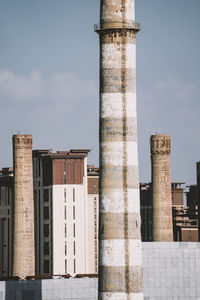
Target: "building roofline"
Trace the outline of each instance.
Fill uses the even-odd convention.
[[[39,155],[44,158],[59,159],[63,159],[70,158],[68,159],[75,158],[85,158],[91,150],[89,149],[71,149],[68,151],[62,151],[52,152],[52,149],[38,149],[32,151],[33,155]]]

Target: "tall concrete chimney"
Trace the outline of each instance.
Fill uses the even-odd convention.
[[[13,135],[13,156],[14,178],[14,239],[13,276],[19,276],[20,278],[24,278],[27,276],[31,276],[35,275],[35,262],[34,239],[34,213],[33,190],[32,158],[32,135]]]
[[[173,236],[172,213],[172,201],[171,188],[170,165],[170,154],[171,150],[170,137],[169,135],[152,135],[150,140],[151,144],[151,150],[152,178],[152,185],[153,207],[153,241],[168,242],[173,241]]]
[[[135,0],[101,0],[100,25],[95,25],[95,31],[99,34],[100,42],[100,203],[99,246],[99,299],[109,300],[126,299],[143,299],[142,284],[142,269],[140,223],[140,212],[138,168],[137,131],[136,108],[136,34],[140,28],[139,24],[135,23]]]

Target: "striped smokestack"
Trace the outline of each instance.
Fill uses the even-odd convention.
[[[140,223],[140,207],[139,194],[137,138],[136,93],[136,34],[140,28],[139,24],[135,24],[135,0],[101,0],[100,25],[94,27],[100,38],[100,203],[99,246],[99,299],[107,299],[111,300],[126,299],[143,299],[142,284],[142,269]]]

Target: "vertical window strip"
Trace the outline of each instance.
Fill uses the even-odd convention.
[[[67,208],[68,207],[64,206],[64,218],[66,221],[67,217]]]
[[[74,258],[74,273],[76,273],[76,260]]]
[[[73,244],[74,250],[74,257],[76,254],[76,249],[75,240]]]
[[[64,202],[66,202],[66,188],[64,188]]]
[[[73,206],[73,218],[75,221],[75,206]]]
[[[65,256],[67,256],[67,241],[65,241]]]
[[[73,223],[73,236],[75,239],[75,223]]]
[[[67,274],[67,259],[65,259],[65,274]]]

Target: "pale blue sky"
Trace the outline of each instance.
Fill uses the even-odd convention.
[[[99,0],[0,0],[0,118],[1,122],[0,133],[1,144],[0,151],[0,167],[12,166],[12,155],[11,138],[18,130],[22,133],[32,133],[34,140],[33,148],[52,148],[56,150],[75,148],[92,148],[93,150],[89,157],[89,163],[98,164],[98,75],[99,49],[98,36],[93,30],[93,25],[99,22]],[[188,184],[196,182],[195,164],[200,158],[200,124],[199,120],[200,112],[200,40],[199,36],[200,22],[200,0],[136,0],[136,20],[141,23],[142,30],[137,37],[137,77],[138,129],[140,173],[140,181],[150,181],[150,173],[149,137],[156,132],[171,134],[172,148],[171,172],[173,181],[184,181]]]

